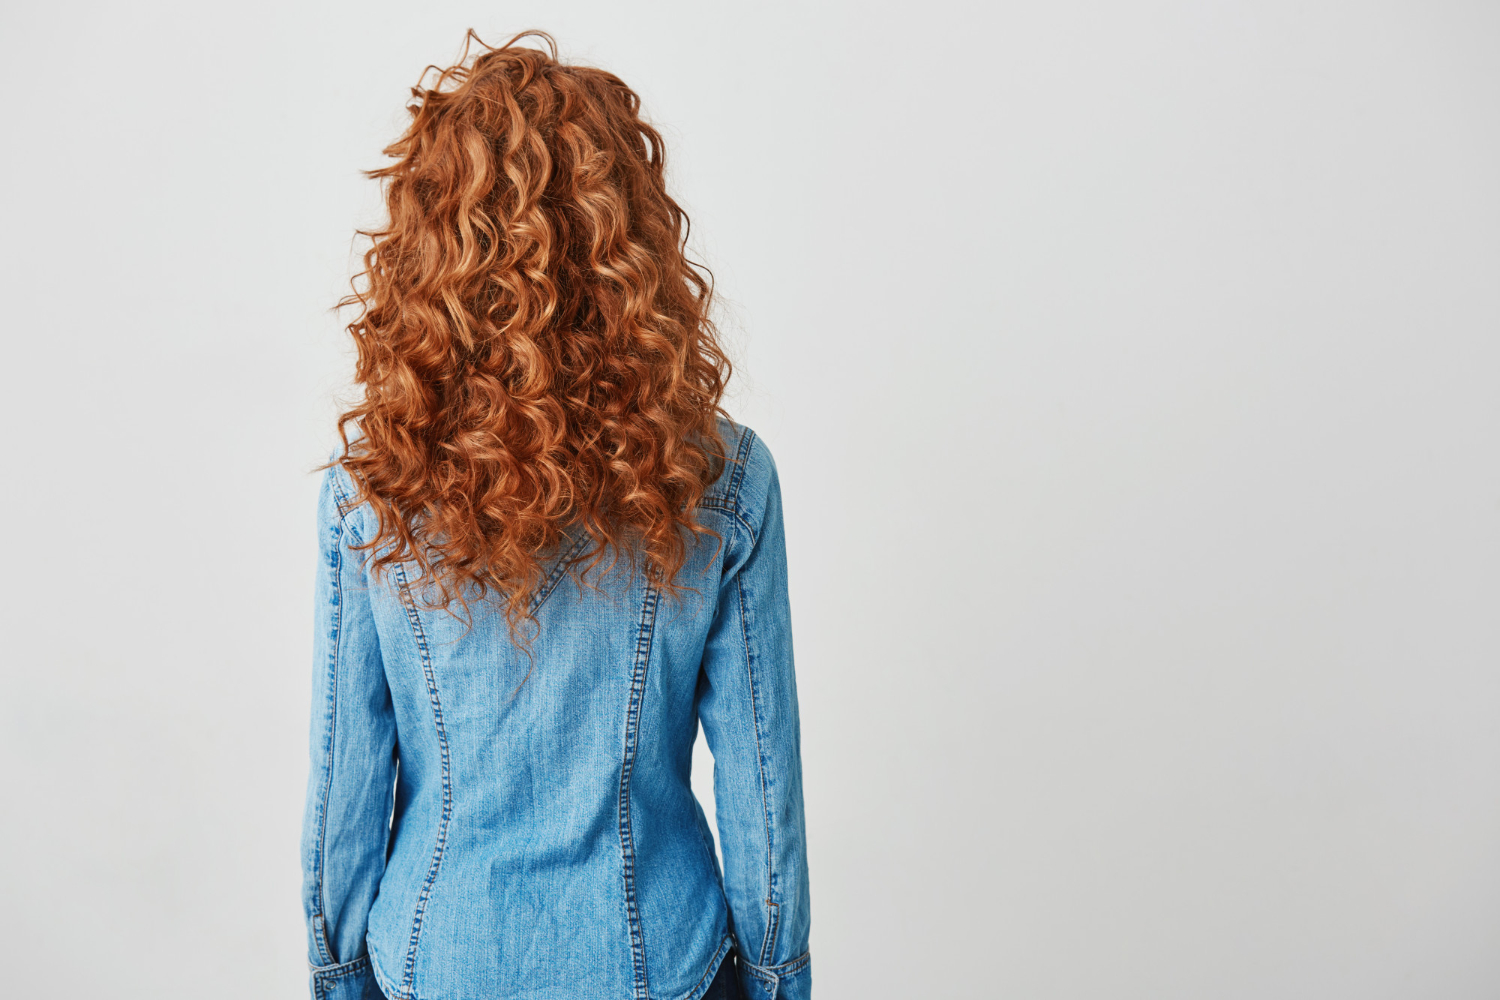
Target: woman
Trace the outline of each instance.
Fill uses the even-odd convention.
[[[314,998],[660,1000],[736,997],[797,1000],[810,996],[808,893],[795,688],[777,471],[763,442],[719,408],[729,368],[709,319],[710,287],[683,254],[688,219],[664,189],[662,138],[639,116],[639,97],[609,72],[558,63],[550,37],[552,55],[515,43],[469,56],[413,91],[412,121],[380,170],[390,219],[372,237],[352,305],[363,400],[340,418],[343,445],[322,481],[310,780],[303,838],[304,890]],[[713,754],[722,870],[688,775],[699,721]]]

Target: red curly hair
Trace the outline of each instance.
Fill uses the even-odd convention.
[[[367,541],[377,571],[401,561],[416,566],[425,602],[443,607],[497,594],[514,633],[543,577],[543,560],[581,540],[571,566],[579,578],[606,555],[642,557],[657,585],[675,594],[690,535],[714,534],[693,519],[695,504],[723,469],[725,449],[716,425],[730,368],[710,319],[711,281],[685,254],[689,218],[665,190],[663,138],[641,117],[639,96],[608,71],[559,63],[551,36],[529,31],[491,49],[470,30],[460,62],[412,88],[410,127],[384,151],[395,162],[367,174],[383,182],[389,221],[364,235],[372,241],[345,305],[360,307],[351,324],[364,399],[339,417],[343,465],[378,518],[377,534]],[[551,52],[515,44],[528,35],[543,38]]]

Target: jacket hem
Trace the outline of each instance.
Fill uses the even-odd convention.
[[[697,984],[691,989],[673,1000],[699,1000],[713,984],[714,978],[723,962],[727,959],[734,946],[734,940],[732,936],[726,935],[715,954],[711,959]]]
[[[310,987],[313,1000],[365,1000],[371,996],[370,990],[376,988],[371,972],[370,956],[366,955],[348,962],[325,966],[310,966]]]

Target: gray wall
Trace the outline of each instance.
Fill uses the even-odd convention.
[[[357,170],[378,165],[422,65],[451,60],[468,25],[497,42],[518,27],[549,27],[571,57],[612,68],[639,89],[672,144],[674,180],[719,284],[740,378],[731,408],[770,442],[784,479],[802,696],[819,996],[876,997],[1179,998],[1489,998],[1500,994],[1500,7],[1458,2],[734,4],[282,2],[227,5],[9,4],[0,15],[5,144],[0,169],[4,568],[0,621],[0,960],[9,993],[30,998],[295,996],[304,988],[297,841],[305,769],[315,478],[350,362],[331,304],[345,287],[354,224],[375,219],[377,191]]]

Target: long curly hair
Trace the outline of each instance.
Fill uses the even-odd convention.
[[[379,522],[367,544],[377,573],[403,562],[418,569],[407,583],[438,608],[497,594],[514,635],[543,579],[543,560],[566,551],[578,580],[604,557],[642,559],[656,585],[675,594],[691,536],[714,534],[694,519],[694,507],[727,461],[717,423],[730,367],[710,318],[711,276],[685,254],[690,220],[665,189],[663,138],[641,115],[640,97],[611,72],[558,62],[555,43],[545,32],[524,32],[497,49],[487,46],[470,30],[460,62],[445,69],[429,66],[412,90],[410,126],[384,153],[395,161],[366,174],[383,182],[388,219],[381,228],[359,234],[372,240],[344,305],[360,310],[347,328],[357,345],[356,377],[364,398],[339,417],[343,465]],[[550,52],[516,44],[529,35],[542,39]]]

